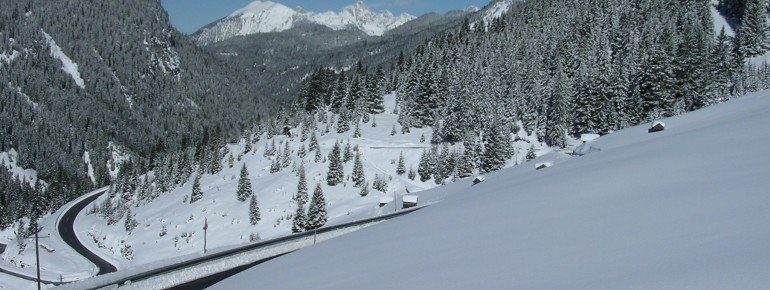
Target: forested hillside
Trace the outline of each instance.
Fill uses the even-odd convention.
[[[765,51],[743,44],[750,38],[748,32],[734,39],[714,30],[708,0],[686,1],[671,0],[639,1],[585,1],[561,0],[516,2],[508,13],[486,25],[468,22],[459,30],[445,33],[421,45],[415,53],[399,60],[396,70],[389,76],[389,88],[398,92],[400,122],[403,127],[434,127],[436,142],[455,142],[489,136],[515,131],[516,121],[523,121],[524,128],[552,146],[563,147],[566,136],[587,133],[606,134],[615,130],[696,109],[767,86],[766,68],[745,65],[744,58]],[[300,95],[297,106],[309,111],[328,107],[341,115],[340,120],[357,120],[376,109],[357,88],[367,86],[369,77],[359,74],[336,74],[328,72],[309,82],[311,88],[321,88]]]
[[[0,152],[11,152],[6,156],[13,156],[0,169],[0,228],[22,216],[36,216],[55,208],[90,188],[110,183],[122,160],[132,159],[134,164],[148,164],[156,156],[213,140],[223,140],[240,132],[272,107],[271,102],[249,92],[245,82],[236,71],[226,68],[171,27],[166,13],[156,0],[122,1],[83,1],[4,0],[0,14],[0,123],[4,124],[0,136]],[[22,182],[31,177],[8,168],[25,169],[36,173],[41,182]]]

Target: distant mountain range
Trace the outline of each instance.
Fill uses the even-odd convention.
[[[310,23],[325,26],[334,30],[353,29],[359,30],[370,36],[379,36],[390,30],[416,18],[412,15],[404,13],[397,16],[387,11],[379,13],[371,11],[363,2],[359,1],[352,5],[347,6],[338,12],[329,11],[320,13],[303,11],[300,7],[293,9],[281,4],[267,1],[255,1],[245,7],[234,12],[230,15],[203,28],[192,36],[193,40],[200,44],[208,44],[226,40],[236,36],[244,36],[258,33],[279,32],[291,29],[301,23]]]

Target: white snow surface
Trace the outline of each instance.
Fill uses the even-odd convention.
[[[78,65],[64,53],[62,49],[56,43],[52,37],[44,31],[41,31],[44,36],[47,43],[50,47],[50,55],[55,58],[60,60],[62,64],[62,70],[71,76],[74,82],[81,88],[85,88],[84,84],[84,80],[82,79],[78,69]]]
[[[333,125],[331,133],[317,135],[322,154],[325,159],[337,141],[359,147],[367,182],[371,184],[377,175],[389,181],[387,193],[371,189],[368,196],[362,198],[359,191],[347,177],[352,173],[353,160],[344,164],[346,183],[332,187],[325,182],[329,162],[314,163],[315,151],[302,158],[297,157],[298,148],[303,145],[307,147],[310,141],[301,142],[299,135],[300,129],[293,129],[294,139],[279,134],[270,140],[263,134],[250,153],[242,154],[240,162],[236,159],[243,152],[245,141],[227,146],[235,158],[233,166],[229,167],[226,156],[223,162],[223,171],[215,175],[204,174],[201,179],[203,199],[193,204],[183,202],[190,193],[193,182],[191,177],[182,187],[161,195],[153,201],[131,209],[139,226],[130,235],[125,231],[123,219],[110,227],[101,216],[82,212],[76,219],[76,233],[87,246],[122,269],[134,267],[174,257],[201,252],[203,248],[203,223],[208,220],[208,248],[216,248],[249,243],[251,234],[257,234],[264,240],[291,234],[292,219],[297,205],[292,199],[297,190],[298,176],[291,165],[277,173],[269,173],[272,160],[263,156],[265,145],[275,140],[278,147],[288,139],[292,153],[292,163],[298,168],[300,160],[306,167],[308,191],[311,196],[317,183],[321,184],[325,197],[330,225],[367,218],[394,211],[394,202],[379,208],[380,198],[384,196],[393,199],[400,204],[402,195],[418,194],[420,205],[432,204],[445,196],[440,192],[424,196],[421,191],[438,186],[433,179],[424,182],[408,179],[407,174],[396,175],[397,160],[402,151],[407,171],[410,167],[416,169],[423,150],[431,146],[429,141],[419,142],[421,135],[431,140],[431,128],[412,129],[411,133],[390,135],[391,127],[397,123],[397,115],[391,113],[395,105],[395,95],[388,95],[384,97],[386,113],[374,115],[378,127],[371,127],[371,122],[360,124],[361,138],[351,138],[355,128],[341,134],[336,133]],[[253,189],[258,201],[262,218],[256,226],[249,223],[248,202],[239,202],[235,195],[240,171],[243,164],[247,166]],[[515,158],[509,162],[509,166],[523,161],[528,149],[533,145],[542,155],[550,150],[522,129],[518,134],[520,140],[513,143],[517,151]],[[124,244],[130,244],[135,252],[132,260],[123,259],[120,251]],[[104,195],[96,200],[95,205],[101,204],[108,196]],[[161,228],[165,225],[168,233],[160,237]],[[324,123],[318,123],[319,130],[325,128]],[[470,178],[457,182],[470,183]],[[451,148],[459,151],[459,144]]]
[[[734,37],[735,33],[731,26],[729,25],[727,19],[715,8],[719,0],[712,0],[712,4],[709,6],[714,25],[714,30],[717,36],[720,34],[722,29],[725,29],[725,35],[730,37]]]
[[[488,175],[486,182],[471,187],[469,182],[458,182],[420,194],[447,194],[445,200],[419,211],[270,261],[235,275],[215,285],[212,289],[242,289],[257,285],[265,289],[668,289],[758,289],[770,286],[770,233],[767,229],[770,222],[770,155],[766,152],[770,140],[770,91],[765,91],[665,120],[669,128],[653,135],[646,132],[650,124],[644,124],[603,136],[592,143],[601,150],[580,157],[563,158],[553,152],[540,157],[534,162],[552,161],[554,165],[547,170],[536,171],[533,166],[518,166]]]
[[[505,13],[509,11],[510,7],[515,0],[502,0],[496,2],[492,4],[493,5],[485,10],[483,18],[483,22],[488,25],[495,19],[501,16]]]
[[[363,2],[359,1],[352,5],[347,6],[338,12],[327,12],[317,13],[304,11],[300,8],[292,9],[281,4],[268,1],[254,1],[245,7],[238,10],[210,27],[204,28],[197,37],[201,43],[208,43],[222,41],[233,37],[270,32],[278,32],[290,29],[300,22],[308,22],[326,26],[335,30],[350,28],[355,28],[359,29],[368,35],[377,36],[381,35],[388,31],[416,18],[408,14],[403,14],[396,16],[387,11],[379,13],[371,11]]]
[[[96,181],[94,173],[94,169],[91,161],[89,152],[85,150],[84,154],[83,159],[85,163],[87,166],[87,173],[89,178],[92,182],[95,186],[96,185]]]

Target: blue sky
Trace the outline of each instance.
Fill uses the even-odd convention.
[[[172,24],[184,33],[190,34],[203,26],[228,15],[234,11],[249,4],[253,0],[161,0],[162,4],[168,11]],[[443,13],[450,10],[463,9],[471,6],[482,7],[487,4],[490,0],[366,0],[364,1],[373,11],[389,10],[395,14],[406,13],[418,16],[430,12],[436,12]],[[308,11],[319,12],[332,10],[337,11],[343,7],[355,3],[356,0],[271,0],[293,8],[299,6]]]

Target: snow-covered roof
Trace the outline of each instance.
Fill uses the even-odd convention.
[[[388,195],[386,196],[384,196],[380,197],[379,202],[380,203],[388,203],[394,200],[394,198],[392,196]]]
[[[410,203],[417,203],[418,201],[418,197],[415,195],[407,195],[402,197],[403,201],[403,202]]]
[[[551,167],[554,164],[551,162],[544,162],[536,164],[536,169],[539,169]]]

